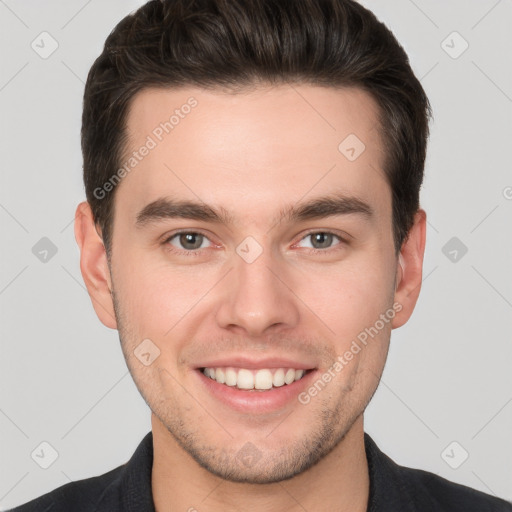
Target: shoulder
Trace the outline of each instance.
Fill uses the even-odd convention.
[[[154,507],[151,490],[151,479],[153,456],[152,431],[142,439],[129,461],[101,475],[68,483],[38,498],[6,512],[113,512],[117,511],[130,512],[154,512]]]
[[[416,503],[418,510],[422,510],[421,505],[428,503],[432,508],[429,510],[456,512],[512,512],[512,504],[506,501],[463,485],[453,482],[427,471],[399,466],[399,470],[402,474],[402,479],[413,493],[413,499]]]
[[[100,502],[104,498],[106,493],[111,493],[116,494],[116,490],[124,465],[101,475],[85,479],[74,481],[57,488],[52,491],[24,504],[9,510],[6,512],[87,512],[101,510],[97,508]]]
[[[365,446],[370,476],[370,495],[369,512],[376,512],[398,511],[411,512],[512,512],[512,504],[506,501],[463,485],[458,484],[427,471],[402,466],[396,463],[388,456],[379,449],[371,437],[365,432]]]

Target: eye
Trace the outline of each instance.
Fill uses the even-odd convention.
[[[343,241],[341,238],[333,233],[322,231],[308,233],[298,244],[308,239],[312,240],[308,247],[309,247],[315,250],[330,249],[332,246],[334,239],[336,239],[341,242]]]
[[[200,233],[196,232],[180,232],[170,236],[164,241],[179,250],[177,251],[185,249],[186,250],[181,252],[191,252],[208,247],[208,245],[204,245],[205,241],[207,244],[210,240],[204,235]]]

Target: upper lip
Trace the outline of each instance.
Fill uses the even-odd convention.
[[[288,368],[308,370],[316,368],[314,364],[299,360],[294,360],[282,357],[268,357],[261,359],[248,358],[247,356],[233,356],[203,361],[197,364],[197,368],[201,368],[232,367],[249,369],[276,368]]]

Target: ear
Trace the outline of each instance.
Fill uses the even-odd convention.
[[[426,212],[421,209],[415,214],[414,223],[408,235],[401,248],[397,263],[396,289],[393,301],[402,307],[399,311],[397,307],[397,312],[392,322],[392,327],[396,328],[400,327],[406,323],[410,317],[414,309],[420,292],[422,281],[422,271],[426,237]]]
[[[91,209],[88,202],[83,202],[78,205],[75,215],[74,231],[76,240],[80,250],[80,269],[95,311],[101,322],[106,326],[113,329],[117,328],[111,291],[112,287],[106,252],[102,239],[96,229]]]

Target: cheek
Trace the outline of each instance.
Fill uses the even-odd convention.
[[[310,271],[308,280],[303,283],[298,294],[304,302],[335,334],[336,339],[345,339],[349,336],[357,335],[359,331],[374,324],[381,314],[387,310],[392,302],[392,282],[389,277],[389,273],[380,263],[376,261],[369,264],[358,263],[320,268]]]
[[[165,340],[172,337],[174,326],[178,325],[186,316],[194,313],[194,305],[205,295],[215,282],[215,271],[192,266],[188,267],[171,267],[167,264],[159,262],[155,263],[154,258],[138,256],[136,265],[126,261],[118,267],[116,283],[116,295],[122,299],[122,310],[126,321],[130,326],[134,336],[141,339],[154,337],[155,340]]]

